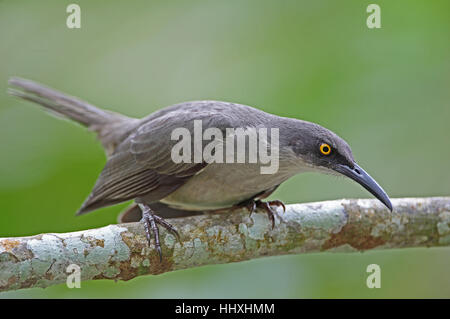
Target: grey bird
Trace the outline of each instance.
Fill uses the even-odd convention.
[[[291,177],[302,172],[313,171],[346,176],[360,184],[392,211],[392,205],[387,194],[355,161],[349,146],[344,140],[329,130],[317,124],[296,119],[276,116],[246,105],[217,101],[197,101],[181,103],[164,108],[141,119],[130,118],[123,115],[100,109],[74,97],[69,96],[29,80],[11,77],[9,84],[22,90],[9,89],[9,94],[40,104],[53,113],[73,120],[96,132],[107,154],[107,161],[90,194],[77,213],[83,214],[99,208],[134,199],[136,204],[120,216],[122,223],[141,219],[144,223],[147,239],[150,244],[152,237],[161,260],[162,256],[157,223],[171,231],[178,237],[178,233],[164,218],[194,215],[207,211],[218,211],[235,207],[247,207],[252,213],[257,207],[265,210],[274,225],[274,215],[277,206],[285,207],[281,201],[263,202],[279,185]],[[261,174],[262,162],[226,163],[202,161],[189,161],[176,163],[171,156],[173,148],[177,141],[172,138],[172,132],[178,128],[184,128],[193,133],[194,120],[201,120],[203,129],[216,128],[226,136],[228,128],[242,128],[246,130],[265,128],[269,131],[274,128],[278,129],[278,170],[272,174]],[[267,146],[273,137],[269,135],[266,141]],[[202,141],[202,147],[209,141]]]

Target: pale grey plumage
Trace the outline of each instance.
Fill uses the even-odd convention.
[[[115,113],[101,110],[79,99],[70,97],[31,81],[17,78],[12,78],[9,83],[24,90],[25,92],[9,89],[11,94],[40,104],[52,111],[81,123],[96,132],[106,151],[108,160],[91,193],[78,213],[85,213],[95,209],[133,199],[144,204],[161,203],[184,210],[193,211],[226,208],[254,198],[262,194],[266,195],[291,176],[304,171],[313,170],[328,172],[337,172],[350,176],[342,167],[358,171],[348,144],[334,133],[316,124],[300,120],[276,116],[248,106],[220,101],[196,101],[177,104],[160,110],[142,119],[134,119]],[[215,127],[225,132],[226,128],[279,128],[280,169],[276,174],[268,175],[257,174],[261,163],[252,164],[184,163],[176,164],[171,158],[171,150],[176,141],[171,140],[171,133],[176,128],[184,127],[192,131],[193,120],[202,120],[203,128]],[[321,143],[328,143],[334,151],[330,156],[324,156],[317,150]],[[381,195],[385,203],[387,196],[383,191]],[[368,189],[374,185],[364,186]]]

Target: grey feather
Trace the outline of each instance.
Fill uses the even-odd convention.
[[[174,209],[199,211],[203,210],[229,207],[274,189],[288,178],[303,171],[312,170],[332,172],[330,168],[335,164],[347,164],[351,166],[354,161],[351,151],[346,142],[330,131],[316,124],[300,120],[276,116],[248,106],[220,101],[195,101],[176,104],[162,109],[141,119],[130,118],[116,113],[100,109],[84,101],[64,94],[29,80],[13,78],[8,82],[24,91],[9,89],[10,94],[39,104],[48,110],[59,115],[76,121],[96,132],[106,151],[108,160],[91,193],[79,210],[80,214],[102,207],[133,199],[140,203],[164,206]],[[226,128],[258,128],[279,128],[280,169],[274,175],[266,176],[259,174],[261,163],[249,164],[190,163],[175,163],[171,157],[172,147],[179,141],[171,140],[171,132],[177,128],[186,128],[192,133],[194,120],[201,120],[203,129],[218,128],[225,136]],[[318,153],[318,146],[323,142],[328,143],[336,152],[326,159]],[[202,139],[203,147],[209,142]]]

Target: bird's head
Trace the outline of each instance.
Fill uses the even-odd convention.
[[[388,196],[385,192],[372,177],[355,162],[351,149],[347,142],[331,131],[317,124],[304,121],[297,120],[293,129],[295,137],[290,139],[290,143],[295,153],[301,160],[314,170],[322,172],[343,175],[357,182],[377,198],[388,208],[392,211],[392,205]]]

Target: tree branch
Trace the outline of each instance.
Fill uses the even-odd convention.
[[[141,275],[154,274],[205,265],[235,262],[266,256],[315,252],[346,252],[379,249],[450,245],[450,197],[416,198],[393,199],[394,211],[392,214],[376,200],[344,200],[288,205],[285,213],[280,209],[273,231],[266,214],[259,212],[250,215],[244,210],[221,213],[215,213],[169,220],[180,231],[181,243],[177,242],[174,236],[161,228],[161,238],[164,257],[162,263],[152,247],[148,247],[142,225],[138,223],[111,225],[102,228],[62,234],[42,234],[30,237],[0,238],[0,291],[36,287],[44,287],[65,282],[68,275],[67,268],[71,263],[81,267],[81,280],[105,279],[128,280]]]

